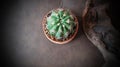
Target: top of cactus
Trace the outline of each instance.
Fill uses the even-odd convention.
[[[62,39],[66,39],[69,35],[74,33],[75,27],[76,26],[74,17],[69,10],[59,9],[55,10],[52,10],[48,16],[47,18],[47,22],[46,27],[48,31],[50,36],[52,36],[56,39],[61,40]]]

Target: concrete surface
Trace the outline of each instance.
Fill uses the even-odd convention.
[[[3,62],[4,66],[3,67],[44,67],[100,67],[103,65],[104,61],[104,60],[101,54],[97,48],[88,40],[82,31],[81,24],[81,16],[85,2],[87,0],[63,0],[62,7],[67,8],[72,10],[73,12],[77,17],[79,21],[80,26],[79,31],[77,35],[74,40],[71,41],[71,42],[64,45],[60,45],[52,43],[46,38],[42,30],[42,19],[47,12],[52,9],[60,7],[61,0],[17,0],[19,1],[15,1],[7,3],[6,2],[7,6],[3,7],[5,8],[3,13],[4,23],[5,21],[3,28],[4,32],[3,41],[4,39],[3,52]]]

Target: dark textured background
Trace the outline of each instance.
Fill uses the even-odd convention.
[[[0,49],[1,47],[2,51],[0,55],[2,60],[1,60],[3,65],[5,65],[1,67],[44,67],[101,67],[104,62],[104,60],[101,54],[97,48],[88,40],[82,31],[81,24],[81,16],[83,9],[85,5],[86,0],[63,0],[63,4],[62,7],[65,8],[71,9],[73,12],[77,17],[79,21],[80,27],[77,35],[74,40],[71,41],[71,42],[64,45],[59,45],[51,43],[45,36],[42,30],[42,24],[41,24],[43,16],[49,11],[54,8],[56,8],[60,7],[60,4],[61,0],[16,0],[14,1],[7,1],[1,2],[2,6],[1,15],[1,27],[2,34],[1,39],[2,43]],[[113,9],[113,6],[111,6],[110,9],[112,11],[109,11],[111,17],[112,17],[114,22],[115,17],[114,16],[118,15],[112,14],[111,16],[111,12],[115,12],[111,9]],[[118,26],[117,24],[117,26],[115,25],[117,28]],[[112,24],[116,24],[116,21],[115,23]]]

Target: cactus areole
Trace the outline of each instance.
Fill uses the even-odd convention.
[[[47,16],[46,14],[43,20],[43,30],[47,38],[51,41],[58,44],[63,44],[67,43],[72,40],[75,36],[78,30],[78,22],[76,17],[72,14],[70,10],[66,9],[67,10],[60,8],[52,10],[49,12],[48,12]]]

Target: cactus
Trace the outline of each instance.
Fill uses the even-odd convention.
[[[75,32],[75,27],[76,25],[74,17],[69,10],[59,9],[55,9],[57,10],[52,10],[49,15],[48,17],[47,15],[46,25],[47,31],[48,29],[48,34],[58,40],[62,40],[67,38]]]

